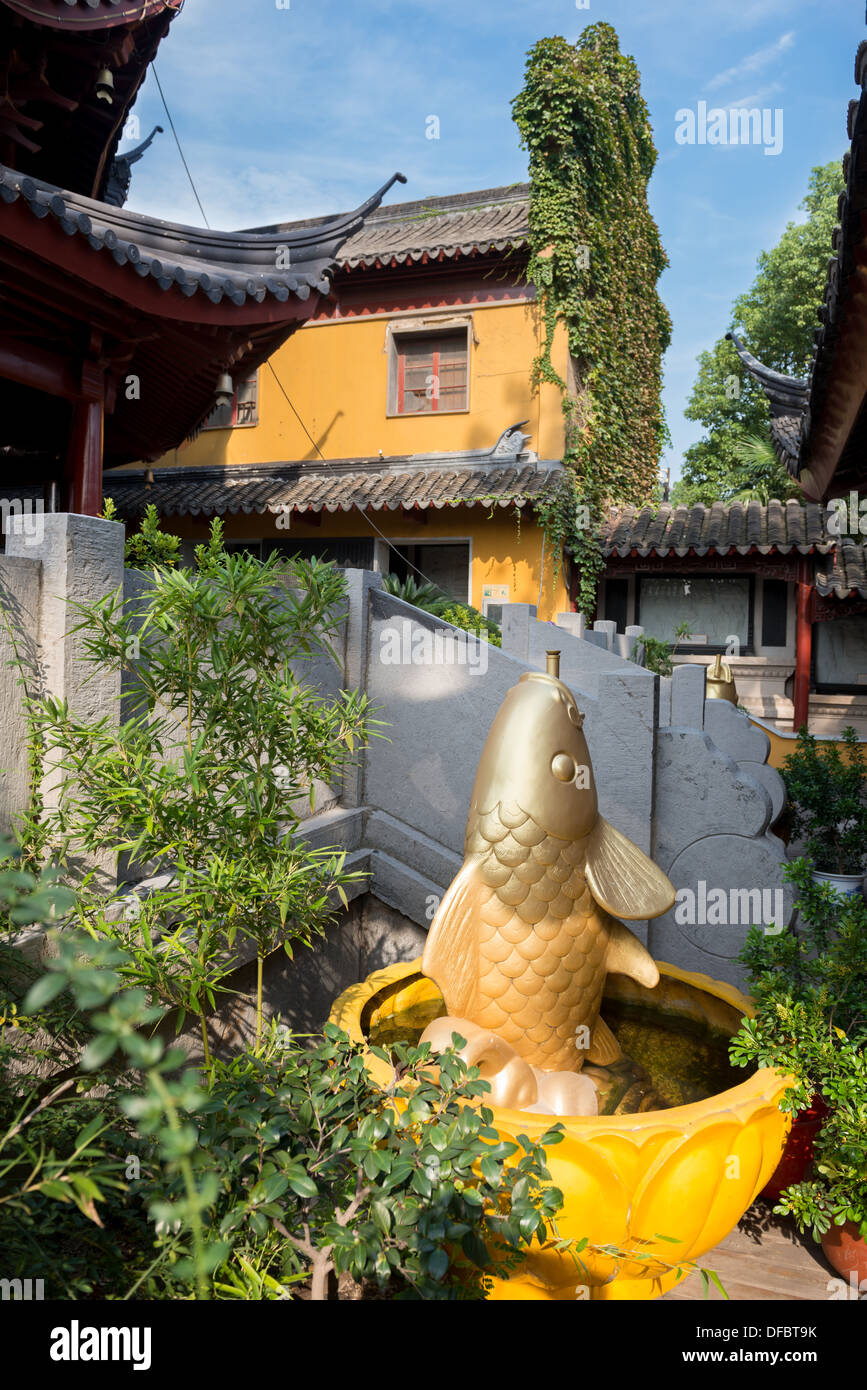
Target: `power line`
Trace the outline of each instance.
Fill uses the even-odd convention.
[[[325,460],[318,445],[311,434],[287,393],[270,359],[266,363],[286,401],[302,428],[310,443],[319,455],[320,459],[327,464],[327,460]]]
[[[151,65],[165,112],[182,161],[194,195],[206,227],[210,229],[209,223],[197,191],[195,183],[183,152],[179,138],[160,82],[155,63]]]
[[[206,227],[210,227],[191,172],[183,151],[160,81],[155,64],[151,65],[165,112],[194,195]],[[277,385],[308,439],[327,469],[328,463],[288,394],[270,359],[266,362]],[[406,566],[417,574],[427,583],[439,590],[439,586],[404,556],[397,549],[365,512],[357,509],[361,516],[392,552],[398,555]]]
[[[378,537],[388,545],[389,550],[393,550],[396,555],[400,557],[406,565],[407,569],[414,570],[416,574],[420,575],[425,584],[432,584],[434,588],[438,589],[439,585],[425,574],[423,570],[418,569],[418,566],[409,560],[404,555],[400,555],[399,549],[389,541],[389,538],[383,535],[377,524],[366,512],[362,512],[358,506],[358,513],[370,526],[372,531],[377,532]],[[274,365],[269,360],[267,365],[271,372],[271,374],[286,400],[290,409],[304,432],[323,463],[328,467],[328,459],[327,459],[310,432],[289,398],[289,394],[276,373]]]

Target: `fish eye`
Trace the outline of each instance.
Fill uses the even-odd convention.
[[[576,766],[572,758],[567,753],[556,753],[552,760],[551,767],[552,774],[555,778],[565,783],[573,781],[576,775]]]

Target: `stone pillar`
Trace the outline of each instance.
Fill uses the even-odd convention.
[[[7,555],[0,556],[0,732],[0,834],[10,832],[17,817],[26,809],[29,788],[27,730],[20,681],[25,680],[28,693],[37,697],[41,689],[38,642],[41,567],[37,559]]]
[[[585,628],[585,619],[583,614],[579,612],[571,612],[569,613],[559,613],[556,618],[556,624],[572,635],[580,639],[583,639]]]
[[[644,646],[640,640],[644,635],[644,627],[639,625],[628,625],[625,629],[623,636],[618,638],[615,645],[619,655],[625,659],[633,661],[640,666],[644,666]],[[620,642],[624,645],[619,647]]]
[[[382,591],[382,576],[374,571],[349,569],[345,573],[347,588],[347,614],[345,628],[343,660],[343,673],[345,688],[352,690],[369,690],[368,667],[370,659],[370,619],[369,604],[371,591]],[[342,802],[345,807],[360,807],[364,800],[364,761],[359,760],[358,764],[347,771],[343,784]]]
[[[611,620],[595,620],[593,626],[594,632],[605,634],[606,646],[609,651],[613,651],[617,634],[617,630],[616,623]]]
[[[74,718],[91,725],[107,717],[113,727],[120,727],[120,673],[103,671],[85,659],[84,635],[75,631],[81,616],[74,605],[97,602],[124,585],[124,525],[89,516],[50,512],[43,517],[43,535],[36,545],[30,537],[17,533],[7,538],[7,555],[41,561],[41,595],[38,617],[37,647],[41,669],[43,693],[66,701]],[[47,769],[44,797],[47,805],[58,804],[60,780]],[[115,856],[103,856],[97,866],[110,878],[116,873]]]
[[[675,666],[671,679],[671,693],[670,724],[674,726],[701,730],[704,726],[705,691],[706,673],[704,666],[696,665]]]
[[[503,606],[502,617],[502,649],[517,659],[523,661],[530,661],[529,652],[531,626],[537,621],[537,606],[527,604],[509,604]]]

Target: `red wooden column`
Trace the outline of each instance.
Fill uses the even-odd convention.
[[[101,512],[103,503],[103,439],[105,400],[105,372],[95,364],[86,361],[82,368],[82,385],[85,398],[75,402],[66,465],[67,492],[66,507],[71,513],[95,516]]]
[[[795,732],[808,723],[810,683],[812,654],[812,622],[813,590],[811,564],[808,557],[799,557],[796,599],[796,659],[794,683],[794,728]]]

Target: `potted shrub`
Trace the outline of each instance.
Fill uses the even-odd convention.
[[[792,1185],[783,1192],[777,1210],[793,1216],[801,1231],[811,1230],[833,1268],[857,1289],[867,1280],[867,1106],[867,1056],[846,1037],[836,1039],[815,1057],[816,1069],[822,1072],[822,1091],[829,1105],[829,1115],[816,1137],[812,1174],[804,1181]]]
[[[800,859],[788,866],[787,876],[799,888],[800,929],[769,933],[754,927],[740,958],[749,968],[751,990],[757,1006],[755,1018],[744,1022],[732,1045],[733,1062],[776,1067],[796,1077],[781,1106],[798,1115],[783,1161],[763,1194],[777,1200],[775,1212],[792,1215],[801,1230],[810,1229],[837,1271],[867,1279],[867,1057],[867,907],[862,896],[840,896],[826,883],[816,882],[809,862]],[[798,1130],[806,1124],[812,1129],[808,1137]]]
[[[798,735],[796,751],[786,758],[782,771],[792,812],[791,827],[792,839],[803,837],[804,851],[812,862],[814,874],[819,881],[828,883],[839,892],[850,895],[862,893],[867,849],[867,785],[864,752],[854,729],[847,726],[842,735],[845,758],[836,742],[820,743],[802,727]]]
[[[332,1025],[318,1038],[295,1038],[272,1020],[259,1047],[214,1064],[209,1074],[183,1067],[185,1054],[151,1031],[163,1008],[149,1004],[145,990],[124,988],[123,972],[131,957],[114,943],[64,928],[25,997],[20,993],[25,964],[11,944],[20,925],[55,923],[75,899],[49,872],[40,878],[19,869],[16,846],[0,837],[0,1243],[12,1278],[34,1271],[52,1298],[114,1297],[257,1300],[362,1296],[435,1300],[482,1298],[494,1267],[520,1264],[534,1243],[549,1240],[563,1197],[551,1184],[542,1143],[491,1143],[490,1110],[477,1102],[490,1086],[452,1052],[431,1066],[430,1048],[395,1047],[392,1084],[384,1088],[366,1070],[360,1048]],[[542,1136],[549,1145],[562,1141],[561,1125]],[[52,1064],[51,1078],[33,1069],[36,1062]],[[350,1281],[347,1294],[335,1287],[338,1275]],[[5,1042],[5,1027],[16,1033],[16,1047]],[[573,1242],[577,1261],[586,1242]]]

